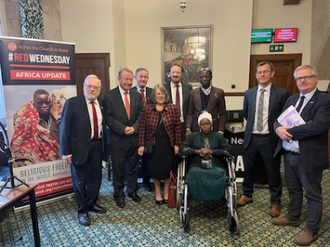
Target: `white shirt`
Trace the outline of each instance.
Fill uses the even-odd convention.
[[[182,122],[184,122],[183,113],[183,109],[182,105],[183,101],[182,86],[182,84],[180,81],[177,85],[179,85],[180,104],[180,109],[181,113],[180,120]],[[171,81],[170,84],[172,99],[172,103],[176,105],[176,92],[177,90],[176,84]]]

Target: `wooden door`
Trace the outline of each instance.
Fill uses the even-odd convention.
[[[77,94],[79,95],[83,93],[83,83],[86,76],[90,74],[95,74],[100,78],[102,86],[101,90],[100,95],[103,99],[104,94],[110,89],[110,78],[109,74],[110,62],[110,53],[75,53],[76,61],[76,76]]]
[[[249,88],[253,87],[258,85],[255,75],[256,70],[256,66],[259,62],[263,61],[267,61],[271,62],[274,66],[275,75],[272,79],[272,84],[279,86],[288,90],[291,95],[298,92],[295,81],[293,75],[295,68],[301,65],[302,54],[276,54],[274,55],[251,55],[250,64],[250,75]]]

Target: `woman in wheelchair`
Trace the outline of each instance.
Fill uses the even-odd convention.
[[[200,132],[194,132],[187,138],[181,146],[180,154],[187,156],[189,166],[186,178],[187,183],[189,187],[189,196],[191,199],[207,201],[223,198],[226,185],[226,175],[227,165],[225,159],[224,159],[232,150],[231,146],[223,136],[222,134],[212,131],[212,118],[211,114],[207,112],[203,112],[198,119],[198,124],[200,128]]]

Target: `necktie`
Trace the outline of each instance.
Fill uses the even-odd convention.
[[[175,85],[176,89],[176,105],[180,112],[181,112],[180,107],[180,96],[179,89],[179,85]]]
[[[98,139],[98,132],[99,134],[98,127],[98,120],[96,111],[95,102],[93,101],[91,101],[92,106],[93,122],[93,139]]]
[[[142,99],[145,105],[146,102],[144,93],[144,89],[142,87],[140,91],[141,93]]]
[[[125,94],[125,104],[126,112],[129,120],[130,118],[130,104],[128,98],[128,92],[127,91],[123,94]]]
[[[296,109],[298,113],[299,113],[302,106],[304,102],[305,96],[301,96],[300,99],[299,103]]]
[[[263,112],[264,96],[264,92],[266,91],[265,89],[261,89],[260,92],[258,105],[257,116],[257,129],[260,133],[263,129]]]

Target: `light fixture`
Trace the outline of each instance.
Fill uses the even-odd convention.
[[[184,12],[186,8],[186,0],[181,0],[180,5],[181,11]]]

